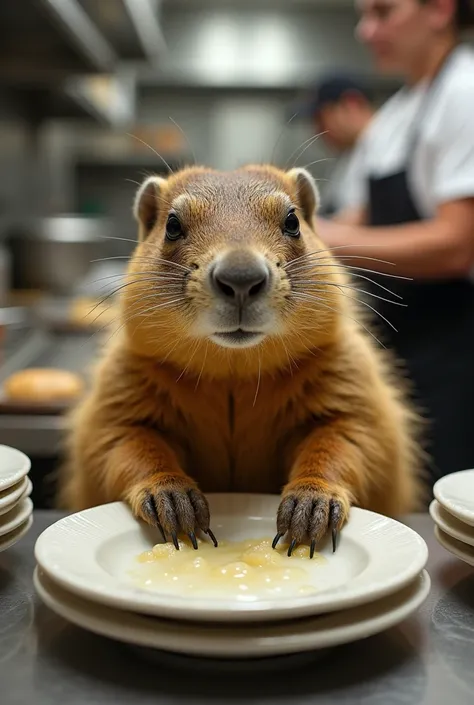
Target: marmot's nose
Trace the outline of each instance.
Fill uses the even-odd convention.
[[[269,277],[269,271],[264,262],[258,259],[254,259],[245,261],[235,261],[235,258],[229,257],[218,262],[211,273],[211,277],[214,288],[220,296],[230,300],[234,300],[242,304],[249,300],[255,299],[264,293],[268,287]]]

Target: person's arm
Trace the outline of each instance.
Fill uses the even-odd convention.
[[[352,226],[348,224],[319,220],[317,228],[319,235],[327,246],[333,249],[333,254],[342,258],[345,263],[359,265],[382,272],[395,273],[401,276],[424,278],[446,278],[466,275],[474,264],[474,197],[445,203],[439,206],[436,217],[432,220],[397,226],[372,228]],[[383,261],[374,262],[366,258],[372,258]]]
[[[330,220],[342,224],[357,226],[365,225],[366,219],[366,214],[364,208],[345,208],[345,209],[335,213]]]
[[[331,221],[349,225],[364,225],[366,221],[367,186],[366,179],[366,166],[365,161],[366,157],[365,146],[367,137],[365,135],[359,137],[357,145],[354,149],[351,159],[347,167],[344,180],[340,187],[343,192],[339,199],[344,205],[331,216]]]
[[[430,176],[433,200],[437,205],[435,214],[430,220],[388,227],[356,227],[343,223],[320,221],[318,225],[319,234],[328,247],[334,248],[334,254],[348,259],[341,260],[349,264],[354,263],[376,270],[415,278],[445,278],[467,275],[474,264],[474,131],[472,127],[472,116],[474,112],[474,76],[465,76],[460,80],[454,82],[444,96],[444,104],[432,119],[436,119],[436,126],[431,122],[432,132],[431,136],[432,169]],[[393,263],[373,262],[366,258],[373,258]]]

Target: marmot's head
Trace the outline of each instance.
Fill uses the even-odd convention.
[[[138,341],[141,350],[159,346],[160,355],[168,347],[169,358],[173,360],[173,344],[181,360],[184,341],[189,354],[201,359],[200,350],[222,351],[234,358],[244,352],[248,361],[253,348],[260,354],[267,348],[285,348],[285,363],[299,341],[303,349],[318,343],[332,328],[336,317],[338,269],[314,231],[314,218],[318,203],[318,190],[309,172],[298,168],[285,172],[272,167],[251,166],[227,173],[199,168],[185,169],[167,178],[148,177],[137,192],[134,211],[139,224],[139,243],[130,266],[128,284],[124,289],[125,317],[129,331]]]

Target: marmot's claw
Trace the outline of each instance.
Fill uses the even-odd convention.
[[[316,486],[310,486],[306,485],[300,489],[295,485],[294,489],[284,496],[280,504],[277,517],[277,527],[278,531],[272,543],[274,550],[285,533],[289,536],[290,544],[287,555],[291,556],[298,544],[308,537],[311,542],[309,556],[311,560],[314,556],[317,543],[325,536],[329,529],[331,533],[333,552],[336,551],[338,534],[348,515],[349,506],[343,495],[337,496],[336,488],[329,494],[327,486],[318,490]]]
[[[336,500],[332,499],[330,503],[329,522],[332,533],[332,539],[333,553],[335,553],[337,547],[338,527],[340,525],[341,521],[342,508],[340,503]]]
[[[210,537],[215,547],[218,547],[218,542],[215,536],[211,530],[210,527],[205,533]]]
[[[337,529],[332,529],[332,539],[333,553],[335,553],[337,546],[337,540],[338,534]]]
[[[177,551],[179,548],[178,536],[181,532],[186,533],[190,540],[194,549],[199,549],[195,531],[199,529],[208,535],[216,546],[218,545],[215,537],[209,527],[210,516],[208,503],[204,495],[197,488],[186,486],[186,479],[179,478],[173,486],[164,486],[159,484],[146,490],[139,498],[137,504],[133,503],[136,508],[136,513],[152,525],[157,527],[161,533],[164,542],[171,539]]]
[[[176,550],[180,550],[178,539],[177,535],[175,531],[170,531],[173,543],[176,549]]]
[[[144,514],[149,516],[152,520],[152,523],[156,525],[160,532],[164,542],[166,542],[166,537],[163,529],[159,520],[158,514],[155,502],[152,494],[148,492],[143,502],[143,508]]]
[[[160,523],[158,521],[157,526],[160,532],[164,543],[166,543],[166,536],[164,531]]]
[[[277,533],[272,543],[272,548],[275,549],[281,538],[282,538],[283,534]]]
[[[194,532],[190,532],[188,535],[195,550],[198,550],[198,545],[196,537]]]

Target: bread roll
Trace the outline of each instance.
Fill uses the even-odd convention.
[[[38,402],[67,401],[80,396],[84,388],[83,380],[78,375],[66,370],[50,368],[30,368],[12,374],[4,383],[3,390],[6,397],[11,400],[27,402]]]

